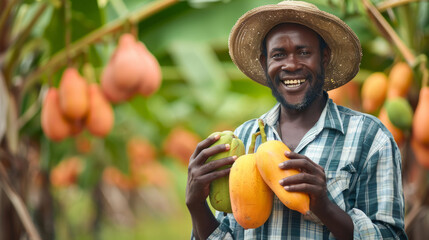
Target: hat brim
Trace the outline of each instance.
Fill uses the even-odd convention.
[[[267,33],[275,26],[281,23],[296,23],[304,25],[312,29],[320,35],[325,41],[331,50],[331,57],[330,62],[325,70],[325,80],[324,89],[328,91],[343,85],[352,79],[358,73],[362,55],[361,45],[357,37],[347,24],[334,15],[321,11],[315,6],[306,2],[292,1],[286,1],[278,4],[266,5],[252,9],[243,15],[236,23],[231,31],[228,42],[230,55],[232,60],[243,73],[253,80],[263,85],[267,86],[265,73],[260,62],[261,50],[261,45]]]

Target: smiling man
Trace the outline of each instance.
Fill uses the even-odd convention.
[[[236,221],[233,215],[217,212],[214,217],[206,203],[210,182],[229,173],[229,169],[214,171],[220,167],[233,163],[236,157],[229,157],[205,164],[208,157],[228,149],[227,144],[210,147],[218,137],[207,138],[198,145],[190,160],[186,196],[186,202],[193,221],[193,237],[197,239],[406,239],[404,228],[404,203],[401,176],[401,155],[391,133],[374,117],[334,104],[326,92],[347,83],[358,73],[361,56],[360,42],[354,33],[343,21],[328,13],[321,11],[311,4],[295,1],[285,1],[275,5],[265,5],[249,11],[241,17],[231,31],[229,42],[230,54],[236,66],[251,79],[270,88],[278,103],[260,118],[264,120],[267,138],[283,141],[293,152],[284,152],[290,160],[279,165],[279,169],[297,169],[301,173],[283,179],[279,182],[287,191],[307,193],[310,197],[310,214],[305,216],[284,206],[275,196],[271,214],[265,224],[256,229],[243,229]],[[251,135],[259,130],[257,118],[244,123],[235,130],[235,134],[249,147]]]

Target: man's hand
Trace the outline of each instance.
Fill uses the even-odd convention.
[[[284,170],[289,169],[295,169],[300,171],[300,173],[283,179],[279,182],[287,191],[296,192],[303,192],[308,194],[310,198],[310,209],[325,225],[334,235],[338,239],[352,239],[353,237],[354,226],[350,216],[334,203],[329,200],[327,192],[326,176],[323,168],[306,157],[306,156],[291,152],[286,152],[284,155],[290,159],[280,164],[279,167]]]
[[[294,192],[303,192],[308,194],[310,198],[310,210],[316,214],[321,210],[325,209],[329,201],[327,194],[326,176],[323,168],[309,159],[305,156],[297,153],[291,152],[286,152],[285,156],[289,158],[290,160],[284,162],[279,165],[280,168],[284,170],[291,169],[295,169],[300,171],[301,173],[288,177],[283,179],[280,183],[287,191]]]
[[[223,144],[210,147],[213,144],[220,138],[220,135],[216,135],[208,138],[200,142],[190,159],[188,169],[188,177],[186,189],[186,204],[192,217],[194,236],[198,239],[206,239],[216,228],[219,224],[213,215],[206,202],[210,189],[210,183],[214,180],[229,174],[230,168],[217,171],[215,170],[223,166],[232,164],[237,157],[233,156],[206,163],[205,163],[209,157],[221,152],[228,151],[230,148],[229,144]]]

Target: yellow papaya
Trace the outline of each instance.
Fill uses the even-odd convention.
[[[257,168],[256,163],[255,155],[253,150],[257,134],[252,135],[251,153],[240,156],[232,165],[229,177],[229,187],[232,210],[235,219],[244,229],[257,228],[264,224],[271,214],[273,203],[273,193],[269,187],[264,181]]]
[[[284,189],[284,188],[279,182],[281,179],[298,174],[300,171],[293,169],[283,170],[279,168],[279,164],[290,159],[285,156],[285,151],[291,151],[283,142],[276,140],[270,140],[262,143],[258,148],[255,154],[256,162],[257,167],[262,177],[266,183],[283,204],[290,209],[295,210],[305,215],[310,211],[310,200],[309,195],[301,192],[290,192]],[[263,124],[260,119],[261,136],[264,133],[264,129]]]

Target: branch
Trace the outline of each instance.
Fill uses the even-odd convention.
[[[426,1],[428,0],[386,0],[388,1],[384,1],[378,4],[377,5],[377,9],[381,12],[385,11],[390,8],[393,8],[398,6],[407,4],[413,2],[417,2]]]
[[[377,9],[369,0],[362,0],[363,3],[369,15],[379,29],[385,36],[385,37],[397,47],[404,58],[411,67],[415,65],[416,58],[409,48],[407,47],[394,30]]]
[[[3,33],[3,29],[10,15],[11,11],[14,5],[15,7],[16,5],[19,0],[12,0],[7,3],[6,7],[2,13],[2,15],[0,17],[0,33]]]
[[[156,1],[152,2],[145,6],[141,9],[136,12],[131,14],[124,18],[119,19],[103,26],[87,35],[83,38],[74,43],[69,46],[69,50],[70,58],[78,54],[90,45],[100,40],[103,36],[121,31],[123,27],[132,24],[137,23],[142,20],[168,7],[173,4],[177,3],[180,0],[164,0],[160,1]],[[55,71],[66,63],[67,55],[67,50],[62,50],[52,57],[47,63],[42,65],[36,70],[32,73],[26,77],[23,87],[23,93],[31,87],[45,72],[50,71]]]
[[[23,225],[27,232],[30,239],[33,240],[42,240],[34,224],[31,219],[30,215],[23,201],[13,188],[7,175],[7,172],[0,161],[0,185],[3,189],[6,194],[14,207]]]
[[[13,52],[8,64],[5,68],[5,78],[7,83],[9,84],[11,80],[11,76],[15,65],[19,59],[20,54],[21,56],[22,47],[25,43],[34,26],[47,7],[46,3],[40,6],[36,13],[25,28],[19,33],[15,41],[15,44]]]

